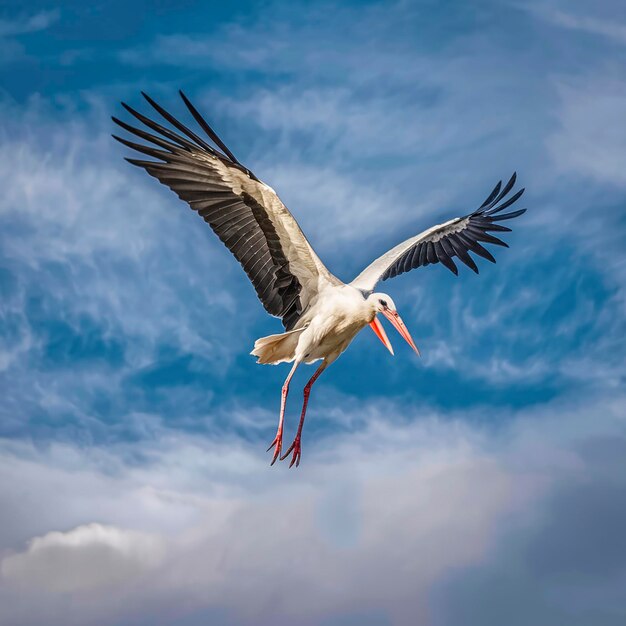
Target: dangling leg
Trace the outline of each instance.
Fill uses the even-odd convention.
[[[281,403],[278,427],[275,439],[274,440],[267,450],[268,452],[272,447],[276,446],[271,464],[272,466],[274,464],[280,455],[282,445],[283,427],[286,402],[288,394],[290,381],[295,372],[300,362],[296,361],[293,366],[283,384],[281,396]]]
[[[303,406],[299,424],[295,439],[284,455],[280,457],[283,461],[293,450],[293,456],[289,466],[290,468],[295,464],[298,468],[301,456],[301,435],[305,418],[311,387],[329,363],[325,359],[313,375],[304,388],[304,395]]]

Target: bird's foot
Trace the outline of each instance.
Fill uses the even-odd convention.
[[[273,458],[270,465],[273,465],[279,457],[281,452],[282,446],[282,430],[278,429],[277,433],[275,438],[266,451],[270,451],[274,446],[275,448]]]
[[[291,468],[295,464],[296,467],[298,467],[300,462],[301,456],[301,441],[300,436],[296,436],[293,442],[284,455],[280,457],[281,461],[286,459],[287,456],[293,451],[292,459],[289,466]]]

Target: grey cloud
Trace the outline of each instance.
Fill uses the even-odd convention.
[[[19,505],[37,539],[28,547],[2,524],[3,570],[0,594],[18,593],[11,607],[1,602],[8,624],[28,624],[42,607],[54,607],[58,624],[82,623],[88,614],[92,623],[166,623],[186,617],[190,623],[286,624],[351,623],[362,614],[395,624],[457,624],[462,615],[464,623],[499,624],[506,610],[512,611],[511,623],[562,623],[571,617],[571,593],[579,604],[573,615],[609,616],[610,611],[600,603],[623,591],[625,561],[621,547],[624,481],[607,478],[615,470],[624,475],[621,408],[594,399],[577,405],[558,403],[521,415],[507,427],[480,429],[436,417],[402,425],[378,414],[363,432],[330,439],[312,448],[296,482],[284,466],[268,469],[264,455],[251,455],[239,442],[165,437],[141,446],[149,461],[139,465],[125,460],[134,443],[102,451],[63,446],[28,452],[24,443],[6,447],[0,458],[3,475],[20,474],[20,488],[33,494],[31,501],[13,500],[6,488],[0,495],[1,511]],[[72,595],[75,611],[71,614],[60,608],[61,595],[49,590],[42,596],[38,590],[49,583],[41,564],[60,557],[65,548],[85,571],[80,582],[68,575],[56,582]],[[120,575],[135,581],[124,589],[107,574],[112,559],[121,559]],[[117,583],[115,607],[108,602],[110,585]],[[38,594],[38,608],[32,608],[31,594]],[[51,525],[61,533],[47,534]],[[403,413],[400,406],[386,412]]]
[[[626,519],[626,465],[623,454],[626,438],[618,431],[613,437],[593,436],[574,446],[576,466],[560,475],[540,510],[530,509],[503,526],[489,556],[480,565],[462,569],[440,582],[434,593],[438,617],[434,624],[454,624],[460,620],[469,624],[496,624],[504,622],[521,625],[530,623],[616,626],[626,619],[626,546],[623,530]]]
[[[561,576],[584,580],[610,577],[626,573],[626,535],[620,531],[626,526],[626,508],[623,504],[626,496],[626,484],[620,483],[618,474],[616,482],[598,481],[592,478],[588,483],[569,487],[550,503],[549,522],[528,548],[528,566],[540,579]],[[606,459],[601,462],[594,458],[594,465],[603,465]],[[621,475],[626,468],[622,466]]]

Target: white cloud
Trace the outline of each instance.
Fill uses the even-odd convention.
[[[112,586],[124,584],[158,565],[164,557],[164,546],[160,537],[131,530],[91,523],[66,532],[53,531],[31,540],[26,551],[5,557],[2,561],[2,575],[10,582],[30,587],[39,587],[45,590],[58,593],[79,591],[105,586]]]

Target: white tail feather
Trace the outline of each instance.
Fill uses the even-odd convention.
[[[277,364],[283,362],[290,362],[294,360],[295,356],[295,352],[299,339],[299,335],[305,328],[301,328],[284,333],[272,335],[260,338],[255,341],[254,348],[250,354],[258,358],[257,363],[264,364]]]

